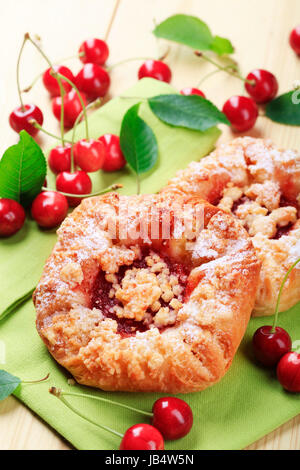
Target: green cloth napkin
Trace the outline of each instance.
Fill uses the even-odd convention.
[[[300,397],[283,391],[273,372],[259,367],[252,358],[250,341],[253,333],[257,327],[270,322],[270,319],[252,319],[243,342],[230,370],[222,381],[212,388],[200,393],[184,395],[184,399],[192,406],[194,414],[194,425],[190,434],[181,440],[166,443],[166,449],[240,449],[274,429],[300,412]],[[32,302],[28,302],[0,323],[0,339],[6,346],[6,363],[1,367],[25,380],[38,379],[51,372],[48,382],[37,385],[23,384],[14,394],[78,449],[119,449],[119,439],[81,419],[47,391],[51,385],[72,391],[80,391],[112,399],[150,411],[157,394],[111,393],[92,390],[81,386],[71,387],[66,383],[70,375],[53,360],[35,330],[35,314]],[[44,263],[56,239],[56,234],[39,230],[33,221],[28,220],[24,229],[14,237],[0,241],[1,278],[0,287],[0,312],[37,283]],[[145,175],[142,181],[142,192],[155,192],[181,167],[185,167],[190,161],[198,159],[211,150],[219,134],[216,128],[202,134],[182,129],[175,129],[163,124],[152,115],[144,103],[140,113],[153,128],[159,142],[160,162],[150,175]],[[143,419],[139,414],[86,399],[68,397],[67,399],[84,414],[121,432]],[[118,132],[123,114],[137,99],[127,100],[121,98],[113,100],[92,115],[89,120],[91,136],[96,137],[106,132]],[[173,91],[168,85],[145,78],[125,94],[143,97]],[[123,193],[135,193],[135,177],[128,171],[123,177],[121,173],[94,176],[94,188],[114,182],[124,183]],[[291,333],[294,340],[300,339],[300,303],[288,312],[281,315],[281,325]],[[84,128],[80,126],[78,136],[84,136]]]

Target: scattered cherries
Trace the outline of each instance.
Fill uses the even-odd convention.
[[[73,89],[67,93],[63,98],[64,110],[64,126],[67,128],[72,128],[78,116],[82,110],[82,105],[76,91]],[[61,115],[62,100],[61,96],[53,98],[52,105],[52,110],[55,117],[60,121]],[[81,97],[85,106],[88,103],[85,94],[81,92]]]
[[[153,414],[152,423],[153,426],[158,429],[166,440],[175,440],[183,437],[189,433],[193,424],[193,414],[189,405],[184,401],[175,397],[165,397],[157,400],[154,404],[152,410]]]
[[[25,220],[25,212],[23,208],[17,201],[10,199],[0,198],[0,237],[8,237],[13,235],[21,229],[24,224]]]
[[[129,428],[125,433],[122,439],[120,446],[120,450],[164,450],[164,442],[163,437],[159,431],[154,427],[148,424],[141,423],[143,424],[137,424]]]
[[[48,164],[52,172],[56,174],[66,171],[70,171],[71,167],[71,144],[65,142],[64,145],[59,145],[52,149],[49,154],[48,159]]]
[[[266,70],[260,69],[256,69],[249,73],[246,78],[245,87],[247,91],[256,103],[260,104],[264,104],[274,99],[277,94],[278,90],[278,83],[276,77],[270,72]]]
[[[106,42],[100,39],[92,38],[87,40],[82,43],[79,49],[79,56],[80,60],[84,63],[90,63],[100,65],[106,64],[105,63],[109,55],[109,50],[108,46]]]
[[[298,56],[299,54],[300,56],[300,24],[294,28],[290,34],[289,41],[292,48]]]
[[[273,330],[272,326],[263,326],[256,331],[253,337],[253,348],[254,354],[256,358],[259,362],[265,366],[269,367],[276,366],[281,357],[290,351],[292,346],[292,342],[290,336],[283,328],[277,327]]]
[[[93,172],[97,171],[102,168],[105,158],[105,147],[103,143],[99,140],[89,139],[90,140],[82,139],[76,143],[74,147],[74,158],[75,164],[79,166],[83,171],[88,172]]]
[[[254,125],[257,119],[258,115],[258,109],[256,104],[253,99],[248,97],[242,96],[233,96],[225,102],[223,107],[223,111],[226,116],[230,122],[234,130],[240,132],[244,132],[250,130]]]
[[[187,96],[194,95],[198,95],[204,97],[202,98],[206,98],[205,94],[199,89],[198,88],[190,87],[186,87],[182,89],[181,88],[180,94],[183,95]]]
[[[43,191],[37,196],[33,202],[31,209],[32,216],[39,226],[49,229],[58,226],[65,218],[68,212],[68,203],[66,197],[62,194],[55,191]]]
[[[105,148],[105,154],[104,161],[102,166],[102,170],[108,172],[116,171],[122,169],[126,165],[126,161],[120,147],[120,140],[118,136],[113,134],[105,134],[99,138],[99,141],[102,142]]]
[[[43,83],[45,87],[48,91],[52,97],[60,96],[61,92],[59,84],[57,78],[53,77],[53,72],[58,73],[64,76],[73,82],[74,82],[74,76],[72,72],[68,67],[59,65],[54,65],[53,70],[49,68],[44,72],[43,77]],[[64,90],[66,93],[70,91],[72,87],[67,81],[63,80],[61,82]]]
[[[91,193],[92,185],[91,179],[87,173],[83,171],[78,170],[72,173],[67,171],[58,174],[56,180],[56,187],[58,191],[65,193],[74,194],[74,195],[89,194]],[[82,198],[78,197],[72,197],[68,196],[67,198],[68,202],[71,207],[75,207],[81,202]]]
[[[141,79],[147,77],[154,78],[154,79],[170,83],[172,75],[171,71],[168,65],[161,61],[149,59],[140,66],[138,73],[138,78]]]
[[[33,104],[26,104],[17,108],[10,114],[9,118],[9,122],[12,129],[19,133],[23,130],[27,131],[30,135],[34,137],[38,133],[38,129],[29,121],[35,120],[39,125],[43,125],[43,114],[39,107]]]
[[[110,84],[110,77],[106,70],[99,65],[90,63],[86,63],[76,76],[75,82],[79,90],[85,93],[89,100],[94,100],[99,97],[103,97],[107,92],[109,88]]]

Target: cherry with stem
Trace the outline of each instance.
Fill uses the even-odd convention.
[[[300,257],[292,264],[286,273],[282,281],[279,291],[276,304],[273,324],[272,326],[268,325],[263,326],[257,329],[253,337],[252,343],[253,345],[253,351],[256,358],[260,363],[268,367],[276,366],[281,358],[291,351],[292,345],[292,341],[290,335],[284,329],[277,326],[280,301],[284,286],[289,276],[292,271],[300,261]]]
[[[24,104],[22,97],[20,83],[20,64],[21,58],[24,48],[29,36],[27,32],[24,37],[17,61],[16,76],[18,93],[20,102],[20,106],[12,111],[9,117],[9,121],[11,128],[18,133],[22,130],[26,130],[33,137],[37,134],[38,130],[29,122],[33,119],[41,125],[43,124],[43,114],[41,110],[36,105],[32,104]]]
[[[46,54],[43,51],[39,45],[32,39],[28,33],[27,33],[26,37],[31,43],[38,51],[43,57],[48,64],[51,70],[51,75],[55,78],[56,78],[59,86],[61,98],[62,99],[61,114],[60,126],[61,132],[61,138],[62,146],[64,146],[64,105],[63,101],[64,101],[65,90],[62,83],[62,79],[67,79],[64,76],[55,72],[53,65]]]
[[[105,425],[99,423],[83,414],[66,400],[63,392],[55,387],[51,387],[48,392],[57,398],[69,409],[78,416],[91,424],[112,434],[120,438],[121,437],[120,450],[164,450],[164,441],[160,432],[154,427],[148,424],[142,423],[131,427],[123,434]]]
[[[55,389],[55,393],[61,397],[70,396],[81,398],[88,398],[125,409],[151,418],[151,424],[161,432],[165,439],[172,440],[178,439],[185,436],[191,429],[193,422],[193,414],[189,405],[184,401],[175,397],[164,397],[155,401],[151,412],[105,398],[88,394],[64,391],[60,389]]]

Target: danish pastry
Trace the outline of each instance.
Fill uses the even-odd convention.
[[[281,282],[288,269],[300,255],[300,155],[292,150],[281,151],[275,148],[270,141],[246,137],[234,139],[230,144],[222,145],[207,157],[198,162],[191,163],[188,168],[179,172],[161,192],[165,195],[194,195],[204,198],[212,204],[235,216],[247,230],[251,238],[257,254],[262,263],[259,286],[256,298],[253,315],[273,315]],[[285,311],[300,300],[300,264],[290,275],[284,287],[280,305],[280,311]]]
[[[40,281],[34,294],[34,301],[37,313],[37,329],[53,357],[72,374],[79,383],[107,390],[133,391],[190,392],[201,390],[217,382],[228,369],[245,331],[253,306],[258,284],[260,265],[247,232],[231,215],[196,197],[163,197],[159,195],[125,196],[112,193],[84,200],[64,222],[58,232],[58,241],[46,264]]]

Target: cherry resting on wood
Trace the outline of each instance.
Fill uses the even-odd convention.
[[[0,237],[8,237],[13,235],[21,229],[24,223],[25,219],[25,212],[23,208],[17,201],[10,199],[0,198]]]

